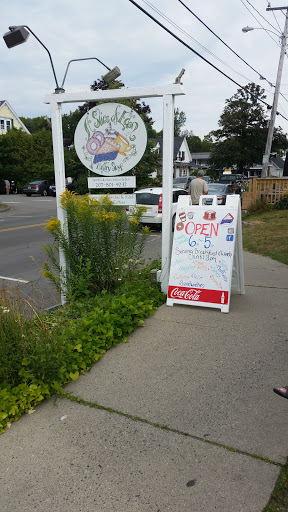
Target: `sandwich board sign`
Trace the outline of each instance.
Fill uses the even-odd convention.
[[[216,196],[200,196],[199,205],[192,205],[190,196],[179,196],[176,217],[168,290],[167,305],[182,304],[215,308],[219,308],[223,312],[229,312],[231,289],[241,294],[245,294],[244,283],[241,212],[240,195],[228,195],[225,205],[218,205]],[[212,198],[212,205],[205,205],[205,199]]]

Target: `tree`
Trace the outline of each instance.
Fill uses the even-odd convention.
[[[260,100],[264,100],[266,97],[262,88],[254,83],[250,83],[243,88],[237,90],[236,94],[225,101],[226,105],[218,123],[219,129],[211,132],[209,135],[217,139],[211,151],[210,161],[214,169],[236,166],[240,173],[254,164],[261,162],[264,152],[267,135],[267,123],[266,112],[264,107]],[[272,147],[274,151],[282,146],[282,149],[288,147],[288,141],[286,136],[281,129],[275,129]]]
[[[182,127],[185,125],[187,118],[186,119],[186,114],[182,111],[178,110],[180,109],[178,108],[174,110],[174,136],[180,136]]]
[[[51,131],[51,120],[46,116],[40,116],[42,117],[30,118],[20,117],[21,120],[29,131],[32,134],[40,130],[44,129],[50,131]]]
[[[44,129],[30,135],[22,130],[13,128],[0,137],[0,178],[12,180],[16,180],[19,186],[24,185],[24,183],[33,179],[41,179],[54,180],[53,150],[52,149],[52,136],[51,131]]]

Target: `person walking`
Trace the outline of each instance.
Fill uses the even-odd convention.
[[[5,182],[6,194],[9,195],[10,193],[10,184],[9,180],[4,180]]]
[[[188,192],[191,196],[192,204],[199,205],[199,200],[201,195],[207,195],[208,193],[208,189],[206,181],[203,178],[204,174],[204,170],[199,170],[197,176],[197,178],[191,181],[189,187]]]

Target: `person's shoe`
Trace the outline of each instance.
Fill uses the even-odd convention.
[[[275,388],[273,390],[275,393],[284,398],[288,399],[288,385],[287,387]]]

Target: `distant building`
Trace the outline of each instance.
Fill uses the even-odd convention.
[[[191,156],[187,141],[185,136],[180,136],[178,137],[174,137],[174,142],[173,165],[173,178],[189,176],[189,168],[191,161]],[[162,175],[162,168],[163,146],[163,138],[156,139],[156,144],[154,150],[158,152],[159,156],[159,160],[157,172],[158,174]]]
[[[209,164],[210,152],[194,152],[196,153],[191,153],[191,158],[190,169],[191,173],[197,169],[207,170],[209,168]]]
[[[271,157],[268,168],[268,177],[283,177],[284,166],[285,164],[285,160],[276,154],[276,153],[271,155]],[[253,164],[253,166],[248,169],[245,173],[249,177],[261,177],[262,168],[262,164]]]
[[[0,135],[6,134],[11,128],[21,129],[27,133],[31,134],[23,123],[9,104],[7,100],[0,100]]]

